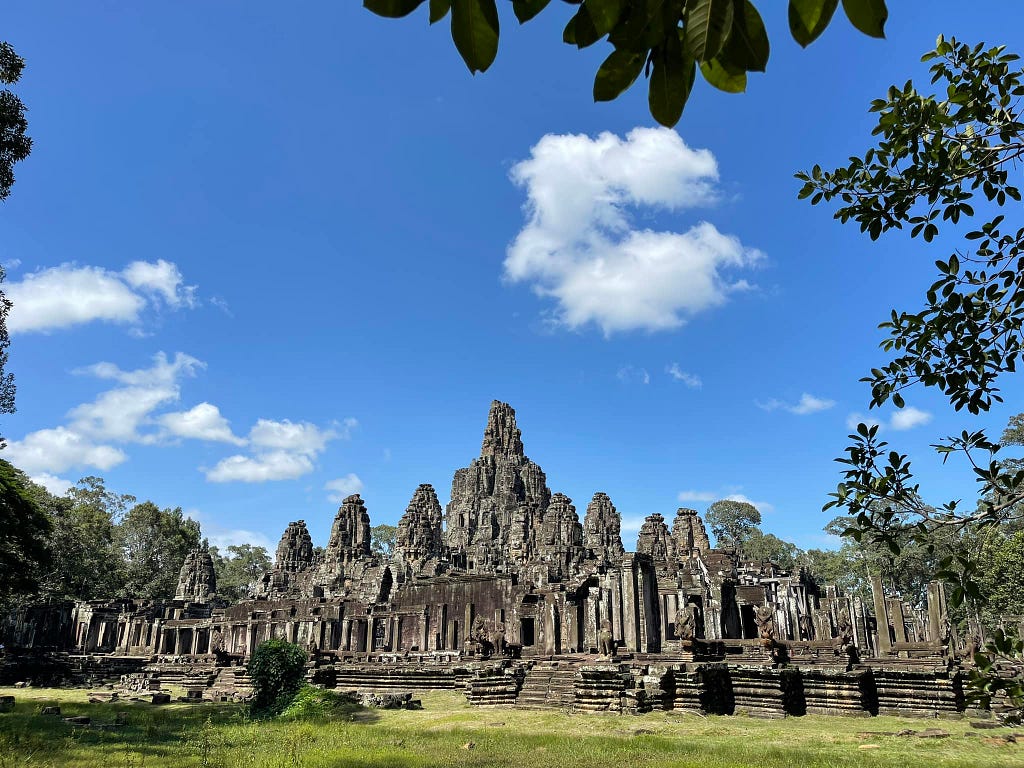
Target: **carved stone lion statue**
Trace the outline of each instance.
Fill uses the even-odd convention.
[[[693,611],[691,606],[680,607],[676,612],[674,622],[676,636],[686,644],[693,641],[695,634],[695,623]]]
[[[610,658],[615,656],[615,644],[610,621],[604,619],[601,623],[598,635],[598,646],[599,654]]]

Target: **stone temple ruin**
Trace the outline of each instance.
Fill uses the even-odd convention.
[[[496,401],[491,406],[479,456],[454,474],[449,502],[443,510],[432,485],[419,485],[399,522],[394,550],[385,557],[371,552],[370,516],[359,494],[346,497],[337,513],[323,554],[318,556],[304,520],[289,523],[277,547],[274,567],[258,585],[254,599],[227,606],[217,603],[214,569],[208,552],[196,551],[186,558],[174,600],[163,602],[121,600],[28,608],[8,623],[5,677],[40,677],[89,683],[118,681],[136,690],[174,683],[185,685],[194,697],[244,696],[248,691],[244,662],[257,645],[272,636],[299,643],[310,651],[309,678],[318,684],[380,692],[460,687],[474,705],[561,706],[575,710],[644,712],[656,707],[779,715],[810,712],[952,715],[964,709],[958,643],[947,619],[942,584],[930,584],[927,610],[914,610],[874,582],[872,605],[767,562],[743,562],[734,550],[712,548],[702,520],[693,509],[679,508],[670,524],[660,513],[647,516],[639,531],[635,551],[625,551],[618,512],[607,494],[595,493],[581,517],[570,497],[550,491],[544,471],[526,456],[512,407]]]

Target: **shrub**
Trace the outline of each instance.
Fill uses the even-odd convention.
[[[271,639],[260,644],[253,653],[249,662],[248,670],[253,686],[254,696],[249,709],[254,717],[272,717],[282,712],[292,701],[302,687],[304,670],[308,655],[300,646],[283,640]]]

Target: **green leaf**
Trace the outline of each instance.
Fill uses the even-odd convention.
[[[594,81],[593,94],[595,101],[612,101],[632,85],[643,70],[646,59],[645,54],[617,49],[608,56],[599,68]]]
[[[884,38],[884,26],[888,16],[885,0],[842,0],[844,10],[851,23],[860,31],[869,36],[880,38]]]
[[[626,0],[586,0],[584,6],[600,38],[607,34],[617,24],[626,5]]]
[[[664,44],[655,50],[649,88],[649,107],[651,114],[661,125],[672,127],[677,123],[690,93],[695,76],[695,60],[683,51],[676,34],[665,38]]]
[[[550,0],[513,0],[513,10],[517,18],[521,24],[530,20],[538,14],[549,4]]]
[[[750,0],[735,0],[735,6],[732,29],[728,39],[719,57],[724,65],[748,71],[765,71],[770,51],[770,44],[762,18]]]
[[[390,18],[398,18],[406,16],[419,7],[425,0],[364,0],[363,7],[378,15]]]
[[[603,35],[599,32],[585,6],[581,5],[578,11],[571,21],[573,32],[573,43],[579,48],[585,48],[597,42]]]
[[[429,13],[429,23],[433,24],[443,19],[448,13],[451,7],[451,0],[430,0]]]
[[[651,49],[662,44],[666,37],[666,16],[672,15],[665,12],[666,0],[632,0],[628,12],[609,34],[609,41],[617,48],[624,48],[638,52]]]
[[[699,62],[709,61],[721,51],[732,28],[734,9],[734,0],[688,0],[686,7],[684,35],[686,53]]]
[[[739,93],[744,91],[746,87],[746,75],[745,71],[726,66],[717,58],[700,64],[700,70],[706,81],[720,90],[730,93]]]
[[[563,30],[563,42],[567,44],[576,45],[576,25],[578,17],[578,14],[570,18]]]
[[[789,23],[791,33],[795,41],[803,47],[807,47],[812,42],[819,37],[829,24],[838,5],[838,0],[790,0],[788,9]]]
[[[499,35],[499,23],[495,0],[452,0],[451,32],[455,45],[471,73],[486,71],[493,62],[497,54]]]

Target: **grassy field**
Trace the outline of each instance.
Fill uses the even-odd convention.
[[[241,706],[174,704],[162,707],[124,702],[88,704],[85,692],[47,689],[0,690],[18,697],[15,711],[0,715],[0,768],[28,766],[102,766],[106,768],[152,768],[204,766],[391,768],[447,766],[521,768],[681,767],[710,768],[756,767],[895,766],[902,768],[953,766],[1024,766],[1024,733],[1020,744],[1004,741],[1008,730],[982,731],[970,728],[967,722],[878,718],[807,717],[772,720],[659,712],[641,716],[591,715],[470,708],[458,692],[440,692],[423,696],[424,711],[361,711],[338,719],[300,722],[249,722]],[[88,715],[94,724],[112,723],[119,711],[128,714],[126,727],[107,730],[70,725],[57,717],[38,715],[40,707],[59,703],[63,716]],[[950,732],[946,739],[894,735],[903,729],[937,728]]]

